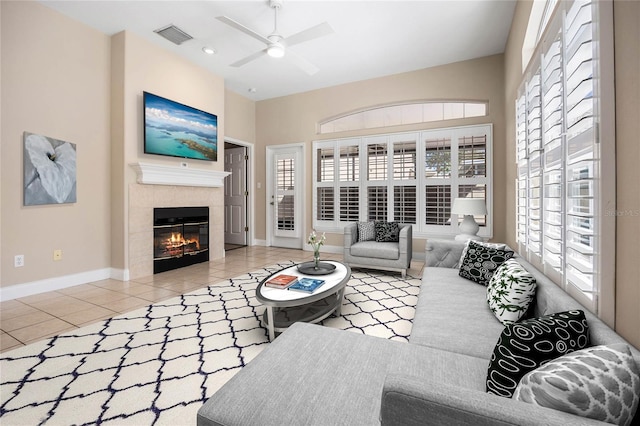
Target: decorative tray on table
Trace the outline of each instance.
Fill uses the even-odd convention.
[[[306,262],[298,265],[298,271],[306,275],[326,275],[330,274],[335,271],[336,267],[334,264],[325,262],[318,262],[318,268],[315,267],[315,262],[311,261],[312,262]]]

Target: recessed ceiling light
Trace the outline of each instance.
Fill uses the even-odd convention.
[[[210,47],[204,47],[203,46],[202,51],[207,54],[212,55],[216,53],[216,50]]]
[[[248,91],[250,93],[256,93],[257,91],[257,89],[255,88],[249,88]]]

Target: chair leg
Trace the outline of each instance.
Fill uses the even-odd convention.
[[[401,275],[404,280],[406,278],[406,274],[407,270],[405,269],[404,268],[401,272]]]

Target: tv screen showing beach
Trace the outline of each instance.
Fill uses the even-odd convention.
[[[217,161],[217,116],[164,98],[144,91],[144,148],[145,153],[184,158]]]

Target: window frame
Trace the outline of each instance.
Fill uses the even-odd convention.
[[[615,325],[615,218],[610,214],[615,205],[615,109],[613,79],[613,19],[612,2],[599,2],[584,0],[572,0],[555,4],[554,11],[545,28],[539,31],[542,35],[531,56],[515,100],[516,182],[516,239],[520,254],[548,276],[562,288],[611,326]],[[571,246],[570,237],[570,219],[577,217],[570,209],[572,197],[569,192],[572,184],[569,174],[576,161],[571,159],[568,146],[570,140],[576,140],[570,130],[572,124],[568,119],[568,104],[571,93],[578,85],[569,82],[572,76],[567,74],[568,62],[575,57],[570,49],[572,41],[569,37],[567,17],[573,7],[586,7],[590,7],[591,42],[593,117],[591,149],[596,170],[594,174],[595,192],[584,199],[593,204],[592,216],[594,223],[593,293],[585,293],[576,285],[568,281],[567,270],[576,261],[568,258]],[[542,131],[540,153],[546,159],[551,159],[550,165],[541,162],[541,189],[539,199],[542,209],[541,240],[543,244],[538,252],[530,249],[526,219],[530,211],[529,182],[523,182],[522,176],[531,175],[531,166],[527,161],[530,151],[523,148],[529,143],[525,139],[527,132],[523,132],[523,110],[525,127],[528,122],[526,115],[525,89],[532,76],[551,62],[547,57],[558,39],[560,43],[562,109],[560,138],[561,156],[560,176],[561,182],[560,198],[562,219],[545,220],[544,214],[553,216],[556,211],[545,204],[553,196],[544,196],[557,185],[545,178],[558,170],[553,150],[557,147],[555,130],[551,130],[555,124],[550,113],[547,121],[542,117],[541,127]],[[560,229],[560,245],[557,238],[545,239],[545,234],[556,233]],[[561,267],[552,264],[558,261],[553,251],[561,251]],[[553,230],[545,223],[554,221]],[[541,99],[547,92],[542,89],[540,93]],[[544,249],[547,241],[552,250]],[[543,83],[552,73],[543,76]]]
[[[443,185],[451,188],[451,204],[459,195],[460,188],[464,185],[484,185],[485,197],[488,212],[478,234],[481,237],[491,239],[493,234],[493,124],[485,124],[426,130],[368,135],[368,136],[313,141],[312,158],[313,177],[312,220],[314,229],[321,232],[340,233],[346,224],[354,221],[340,221],[340,207],[336,196],[334,199],[334,214],[332,220],[319,220],[318,215],[318,188],[327,187],[334,187],[335,194],[339,194],[339,187],[358,185],[360,207],[359,221],[369,221],[368,204],[368,188],[382,186],[386,187],[387,215],[386,220],[395,220],[395,187],[415,187],[416,222],[413,226],[414,237],[422,238],[431,237],[451,238],[459,233],[458,225],[462,218],[455,219],[455,215],[450,215],[450,223],[446,225],[426,225],[426,185]],[[359,146],[359,161],[360,181],[340,182],[340,166],[335,167],[332,181],[318,182],[320,162],[318,158],[319,150],[334,149],[333,164],[339,165],[340,148],[355,145]],[[471,137],[486,137],[484,165],[485,176],[460,177],[458,167],[458,147],[462,140]],[[425,177],[426,140],[451,137],[450,161],[451,169],[451,177]],[[415,143],[415,178],[393,178],[394,154],[394,143]],[[368,172],[367,147],[374,144],[386,144],[386,175],[384,180],[369,180]]]

